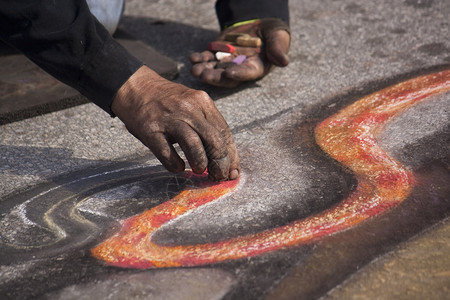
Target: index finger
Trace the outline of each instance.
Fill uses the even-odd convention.
[[[237,178],[240,171],[240,166],[236,148],[228,125],[223,117],[217,109],[214,103],[205,92],[203,96],[196,99],[202,103],[202,117],[186,120],[186,121],[197,133],[202,141],[208,161],[208,172],[212,180],[220,180],[233,179]]]

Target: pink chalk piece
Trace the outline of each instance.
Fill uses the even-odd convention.
[[[240,55],[236,57],[233,61],[235,64],[239,65],[243,63],[247,57],[246,55]]]

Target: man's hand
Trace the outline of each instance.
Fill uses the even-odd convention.
[[[259,79],[263,77],[270,72],[273,65],[283,67],[288,65],[289,61],[287,54],[290,46],[290,35],[288,25],[279,19],[261,19],[247,24],[231,27],[223,31],[218,40],[232,45],[236,50],[231,55],[219,61],[215,55],[214,51],[205,51],[201,53],[196,52],[190,56],[190,60],[193,65],[191,70],[191,74],[208,84],[225,87],[234,87],[245,81],[251,81]],[[246,47],[240,46],[236,43],[226,41],[231,35],[247,34],[251,37],[256,37],[260,38],[262,42],[262,46]],[[239,64],[231,63],[238,55],[245,55],[246,59]]]
[[[202,173],[208,168],[209,177],[213,180],[231,180],[239,177],[240,165],[235,145],[229,127],[211,99],[205,92],[191,89],[164,79],[144,65],[122,86],[115,97],[111,107],[113,112],[124,122],[128,130],[145,145],[149,148],[165,167],[172,172],[182,172],[185,168],[185,164],[173,147],[173,143],[178,143],[185,155],[193,171],[198,174]]]

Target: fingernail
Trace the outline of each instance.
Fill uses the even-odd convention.
[[[281,61],[279,62],[280,66],[282,66],[283,67],[288,65],[289,63],[289,57],[287,55],[283,55]]]
[[[239,171],[236,169],[235,169],[231,171],[229,177],[230,180],[234,180],[238,178],[239,176]]]

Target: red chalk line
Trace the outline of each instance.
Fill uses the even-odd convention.
[[[332,157],[353,171],[358,181],[356,189],[345,199],[337,205],[318,214],[280,227],[245,236],[240,236],[216,243],[170,246],[158,245],[151,240],[152,234],[164,224],[183,214],[209,202],[214,201],[234,191],[239,184],[239,180],[218,183],[214,185],[184,190],[174,198],[141,214],[125,220],[121,231],[91,250],[93,256],[115,266],[138,268],[154,268],[202,265],[257,255],[295,245],[299,245],[311,242],[323,237],[352,227],[367,219],[385,212],[405,200],[409,194],[414,183],[414,175],[377,145],[375,137],[390,119],[420,101],[434,94],[450,91],[450,69],[402,82],[367,96],[361,99],[320,123],[315,130],[316,141],[321,148]]]

